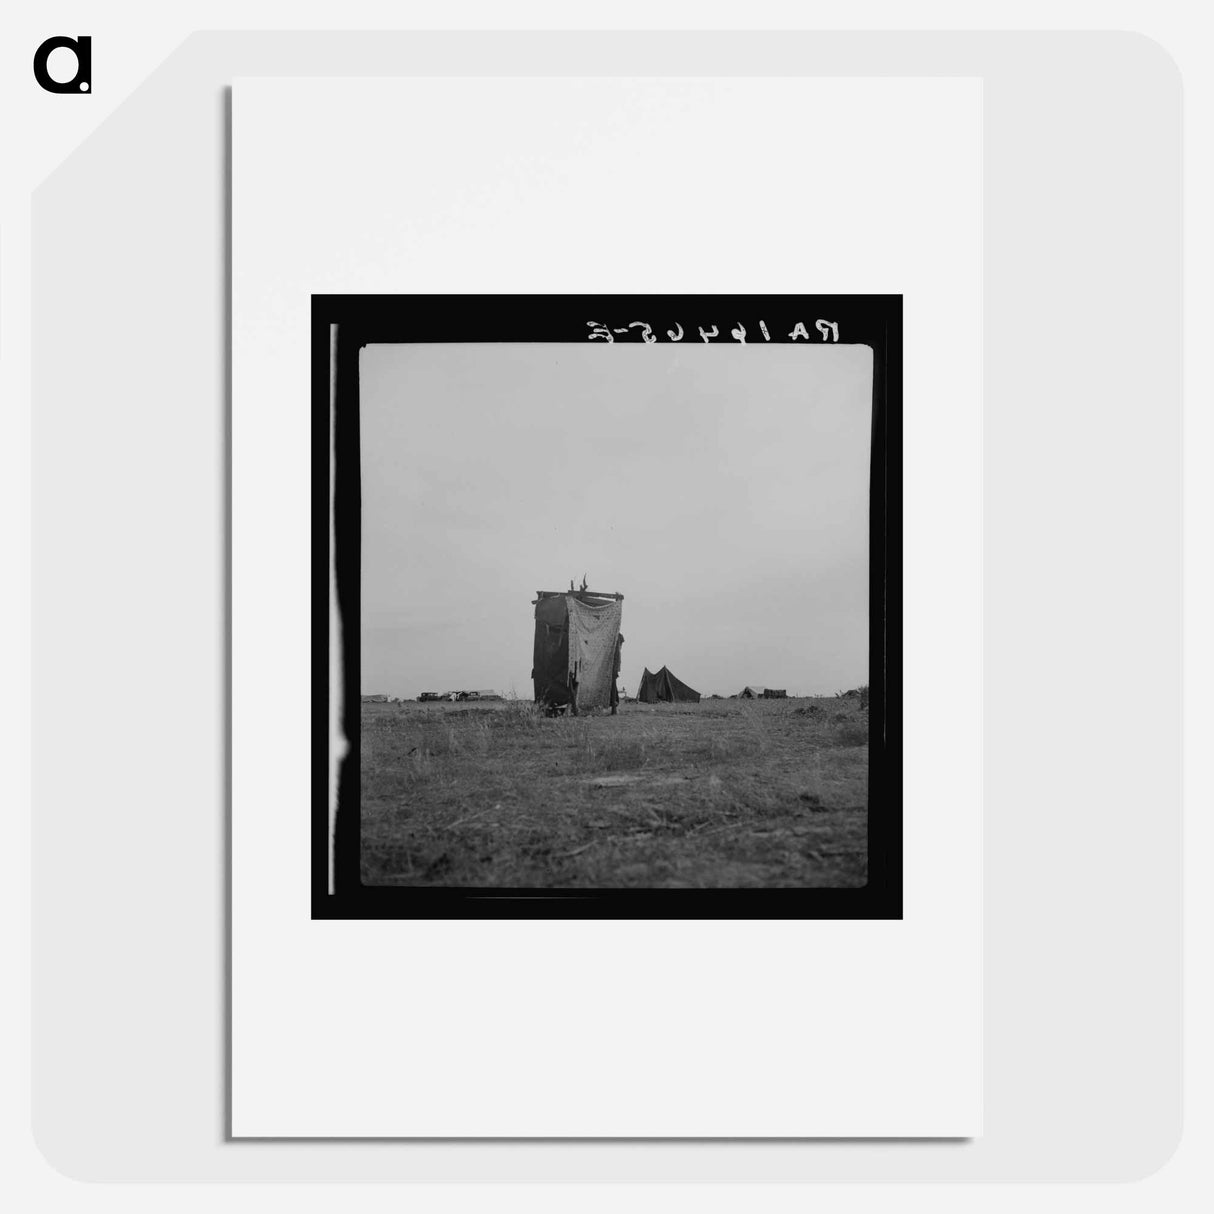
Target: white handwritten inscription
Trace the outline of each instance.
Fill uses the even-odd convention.
[[[614,342],[617,334],[625,338],[638,336],[642,342],[649,344],[657,342],[658,338],[652,326],[647,322],[637,320],[616,328],[599,321],[587,321],[588,340]],[[837,322],[818,319],[813,324],[823,342],[839,342],[839,327]],[[715,323],[708,326],[695,326],[699,337],[706,344],[721,336],[720,328]],[[811,341],[810,332],[804,322],[798,321],[787,335],[790,341]],[[737,343],[746,344],[748,329],[738,320],[728,331],[730,338]],[[684,341],[685,331],[682,325],[676,322],[672,328],[666,329],[666,337],[671,342]],[[770,342],[772,338],[766,322],[759,319],[758,328],[764,342]]]

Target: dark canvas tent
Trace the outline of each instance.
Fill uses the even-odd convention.
[[[700,694],[681,681],[670,672],[664,665],[655,675],[645,668],[636,698],[641,702],[649,703],[664,702],[699,702],[701,698]]]
[[[618,672],[622,595],[583,591],[563,592],[538,591],[535,602],[535,629],[532,675],[536,702],[549,705],[571,705],[574,712],[581,708],[606,707],[615,703],[615,677]]]

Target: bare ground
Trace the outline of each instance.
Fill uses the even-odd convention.
[[[867,867],[867,716],[854,699],[823,698],[776,701],[712,701],[683,705],[622,704],[619,714],[550,719],[522,700],[491,705],[362,705],[362,881],[374,885],[559,888],[660,887],[853,887],[865,884]]]

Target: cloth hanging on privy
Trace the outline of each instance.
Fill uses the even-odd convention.
[[[573,595],[565,595],[568,624],[568,670],[570,679],[576,679],[578,709],[606,707],[610,704],[617,644],[622,614],[622,604],[615,600],[599,603],[586,602]]]
[[[647,703],[668,702],[699,702],[701,698],[700,693],[688,686],[671,673],[664,665],[655,675],[645,667],[636,700]]]

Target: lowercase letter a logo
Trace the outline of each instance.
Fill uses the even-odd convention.
[[[91,91],[91,36],[79,36],[75,39],[63,36],[48,38],[36,49],[33,60],[33,69],[36,81],[44,90],[54,93],[87,93]],[[54,80],[46,69],[51,52],[61,48],[72,51],[76,59],[77,67],[76,74],[71,80],[64,82]]]

